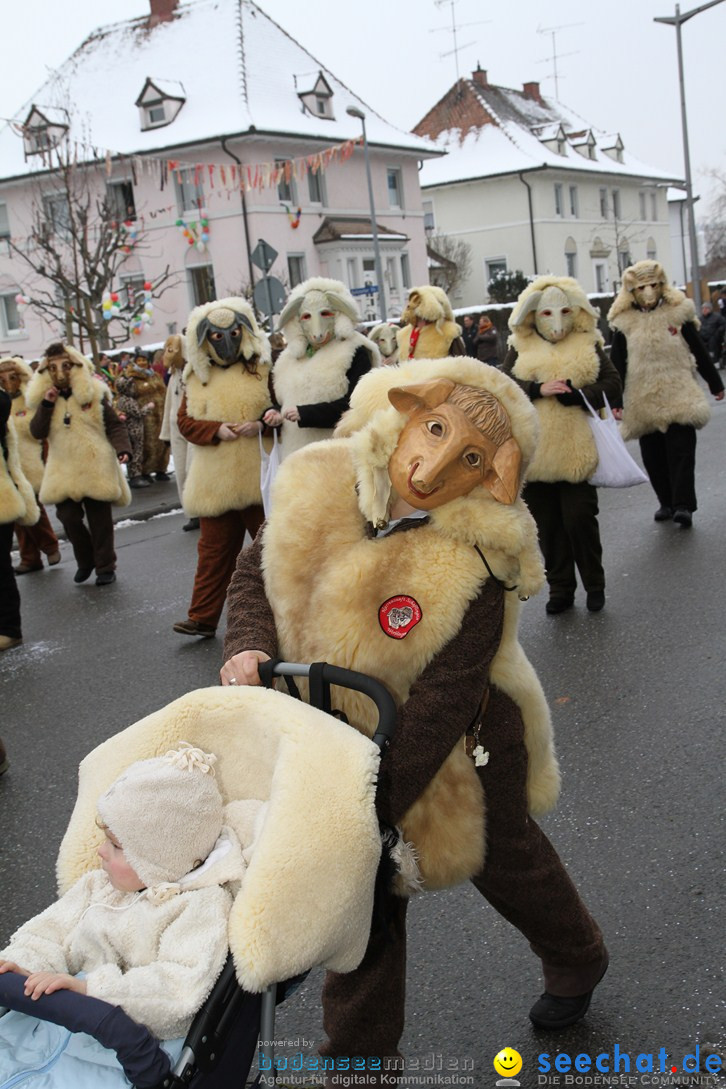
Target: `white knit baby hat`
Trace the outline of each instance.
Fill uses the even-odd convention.
[[[217,756],[180,741],[177,749],[169,750],[165,755],[136,762],[120,775],[98,800],[97,809],[102,821],[118,840],[128,862],[148,888],[167,882],[176,882],[208,857],[219,836],[223,821],[223,801],[216,783],[214,769]]]

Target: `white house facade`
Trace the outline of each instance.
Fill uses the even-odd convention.
[[[634,159],[617,133],[606,134],[594,129],[562,105],[542,98],[538,83],[525,83],[522,92],[491,85],[485,71],[477,68],[470,79],[461,79],[414,129],[417,134],[436,141],[448,153],[442,158],[425,162],[420,172],[427,231],[464,240],[472,249],[472,272],[453,301],[458,306],[478,305],[488,300],[488,282],[500,272],[520,270],[529,276],[548,273],[574,275],[589,293],[614,291],[624,266],[647,257],[657,257],[667,268],[670,263],[670,233],[666,185],[675,179]]]
[[[366,181],[361,120],[346,113],[348,107],[364,113],[388,314],[400,313],[408,287],[427,280],[426,240],[419,177],[420,160],[441,154],[428,140],[390,126],[250,0],[150,0],[150,16],[103,27],[91,35],[0,132],[0,354],[17,352],[33,359],[65,326],[26,302],[49,288],[41,275],[32,272],[13,247],[30,249],[39,208],[61,247],[67,239],[69,210],[56,167],[59,154],[76,168],[90,162],[86,175],[111,214],[125,224],[123,259],[114,282],[106,285],[120,306],[140,309],[135,340],[141,347],[182,329],[192,307],[211,298],[250,289],[264,274],[250,259],[261,239],[279,253],[269,272],[288,289],[313,274],[334,277],[359,291],[376,282],[371,208]],[[154,285],[168,267],[170,278],[144,314],[144,284]],[[362,319],[377,317],[375,294],[358,294]],[[69,318],[83,299],[66,299]]]

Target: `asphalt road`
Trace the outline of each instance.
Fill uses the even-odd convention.
[[[523,1055],[522,1086],[558,1083],[538,1078],[538,1054],[630,1053],[632,1084],[660,1084],[656,1054],[664,1047],[677,1072],[668,1084],[688,1085],[681,1060],[700,1046],[701,1073],[709,1051],[726,1057],[724,1017],[723,736],[725,694],[723,617],[726,610],[726,404],[720,404],[698,442],[698,510],[692,531],[652,522],[656,501],[648,485],[623,491],[601,490],[601,525],[608,585],[606,610],[588,615],[580,593],[575,610],[552,618],[544,614],[544,594],[525,605],[521,636],[551,702],[564,783],[561,803],[544,825],[605,933],[612,962],[584,1023],[555,1036],[533,1030],[526,1012],[540,990],[538,966],[525,941],[467,886],[417,898],[410,911],[408,1014],[403,1050],[424,1063],[461,1073],[472,1059],[475,1086],[494,1085],[493,1057],[507,1045]],[[194,641],[172,634],[172,622],[185,616],[196,558],[196,534],[181,533],[182,514],[147,520],[118,530],[119,582],[109,588],[72,584],[73,560],[65,543],[61,566],[21,579],[25,644],[0,656],[1,727],[13,763],[0,782],[0,943],[27,917],[43,908],[54,894],[54,857],[74,801],[77,764],[86,752],[111,734],[192,688],[216,684],[222,640]],[[278,1010],[277,1037],[290,1041],[289,1055],[322,1039],[319,995],[321,972],[313,971],[299,992]],[[136,510],[175,506],[171,485],[135,495]],[[635,1055],[654,1053],[656,1073],[636,1073]]]

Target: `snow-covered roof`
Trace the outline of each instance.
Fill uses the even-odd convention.
[[[332,145],[360,135],[360,122],[345,113],[349,105],[365,112],[368,143],[415,152],[420,158],[438,154],[432,142],[391,126],[263,12],[253,0],[190,0],[179,4],[172,18],[151,27],[146,16],[98,28],[49,78],[30,101],[20,106],[12,123],[0,127],[0,177],[9,178],[44,169],[40,155],[25,159],[19,125],[23,125],[34,102],[70,113],[70,141],[117,154],[152,154],[243,133],[316,139]],[[137,101],[147,81],[179,98],[182,83],[185,105],[171,124],[142,132]],[[332,118],[316,117],[302,106],[293,74],[321,72],[332,91]]]
[[[563,104],[545,99],[541,95],[536,99],[520,91],[492,85],[480,86],[473,79],[462,81],[481,106],[481,121],[464,129],[455,124],[436,135],[436,144],[448,153],[443,157],[425,162],[420,173],[421,189],[450,183],[547,168],[569,171],[639,177],[645,180],[663,182],[678,180],[677,175],[641,162],[625,147],[616,144],[617,134],[601,132]],[[545,143],[555,140],[561,126],[566,137],[562,154]],[[592,138],[594,142],[588,158],[576,149]],[[621,161],[605,153],[617,146]],[[435,111],[431,112],[420,125],[425,126]]]

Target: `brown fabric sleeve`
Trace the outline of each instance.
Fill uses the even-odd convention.
[[[224,662],[244,650],[262,650],[273,658],[277,656],[278,644],[274,617],[265,590],[261,566],[263,525],[251,547],[241,551],[227,593],[227,625],[224,644]]]
[[[55,403],[42,400],[38,406],[32,419],[29,425],[29,429],[32,436],[38,440],[44,440],[48,438]]]
[[[412,687],[407,701],[400,710],[393,739],[380,764],[376,806],[379,817],[391,826],[396,825],[429,783],[454,746],[473,722],[486,692],[490,663],[500,643],[504,612],[504,589],[489,579],[467,610],[458,633],[429,664]]]
[[[186,395],[184,395],[182,402],[178,411],[177,420],[180,432],[183,438],[196,445],[216,445],[220,441],[216,434],[223,421],[200,421],[188,415],[187,408]]]
[[[109,402],[104,399],[103,404],[103,422],[107,438],[118,455],[125,454],[131,456],[132,451],[127,429],[125,425]]]

